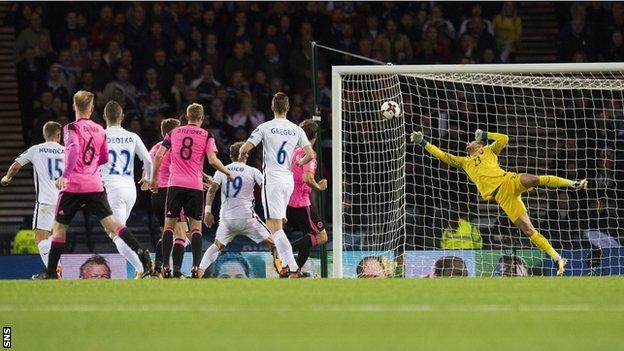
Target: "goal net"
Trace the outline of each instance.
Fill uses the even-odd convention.
[[[623,64],[559,64],[555,65],[445,66],[366,66],[334,67],[332,128],[333,162],[333,260],[335,277],[414,277],[437,276],[554,275],[556,265],[514,226],[496,203],[483,200],[465,174],[432,157],[424,148],[409,141],[409,133],[420,130],[431,143],[452,154],[466,156],[466,143],[474,139],[474,130],[479,129],[507,134],[511,140],[499,157],[500,167],[510,172],[558,176],[574,180],[588,178],[590,190],[536,188],[521,195],[533,225],[569,263],[566,274],[581,275],[624,274],[624,214],[624,112],[623,107],[624,81]],[[381,105],[386,101],[396,101],[403,112],[397,117],[387,120],[381,116]]]

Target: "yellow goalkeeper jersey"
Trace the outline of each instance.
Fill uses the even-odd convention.
[[[498,160],[498,156],[502,150],[507,144],[509,139],[506,135],[498,133],[488,132],[487,134],[488,138],[494,140],[494,143],[486,145],[473,155],[463,157],[454,155],[443,151],[429,142],[425,148],[431,155],[439,159],[450,166],[461,169],[466,173],[471,181],[476,185],[479,192],[485,200],[491,200],[493,197],[493,193],[501,184],[507,172],[500,167]]]

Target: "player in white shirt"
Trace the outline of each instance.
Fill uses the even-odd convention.
[[[281,258],[290,272],[289,277],[297,279],[300,275],[299,268],[292,253],[292,248],[283,229],[283,222],[286,218],[286,210],[294,187],[294,183],[290,160],[297,145],[305,150],[305,156],[295,162],[301,166],[313,160],[314,152],[310,143],[301,127],[287,120],[286,116],[289,110],[289,99],[286,94],[279,92],[273,96],[271,108],[275,115],[274,119],[264,123],[257,127],[242,147],[240,151],[239,160],[246,159],[250,150],[261,143],[263,144],[263,176],[262,199],[266,220]]]
[[[221,187],[221,202],[220,219],[216,234],[215,241],[205,252],[200,263],[200,277],[204,275],[205,270],[216,260],[221,250],[238,235],[244,235],[257,243],[264,243],[270,248],[275,258],[275,246],[271,238],[271,234],[268,228],[257,215],[254,211],[254,188],[256,184],[262,186],[263,176],[259,170],[246,164],[247,159],[239,159],[239,151],[243,144],[241,141],[230,145],[230,157],[233,162],[226,167],[234,177],[234,181],[228,181],[227,177],[218,170],[213,177],[212,184],[206,195],[206,205],[204,211],[204,222],[209,229],[214,225],[214,216],[212,212],[212,206],[217,190]]]
[[[127,220],[136,201],[136,189],[134,181],[134,160],[135,154],[140,158],[144,165],[146,179],[141,181],[148,181],[151,174],[152,160],[146,147],[138,135],[122,128],[123,112],[122,108],[116,101],[109,101],[104,108],[104,118],[107,124],[106,133],[109,154],[108,163],[101,167],[101,172],[107,195],[108,201],[114,216],[121,225],[125,225]]]
[[[62,127],[58,122],[48,121],[43,128],[43,134],[45,142],[31,147],[20,155],[10,167],[0,182],[1,186],[7,186],[22,167],[29,163],[33,163],[33,174],[36,198],[32,227],[35,233],[35,238],[42,261],[47,268],[48,256],[51,244],[49,240],[55,215],[55,209],[59,192],[55,185],[55,180],[63,173],[64,147],[60,144]]]

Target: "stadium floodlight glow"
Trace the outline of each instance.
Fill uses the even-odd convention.
[[[432,269],[426,258],[440,253],[463,260],[470,275],[489,275],[501,273],[496,266],[505,263],[500,254],[510,257],[510,263],[527,266],[517,271],[532,273],[547,272],[550,268],[547,257],[538,250],[512,225],[505,223],[505,215],[494,202],[489,203],[480,198],[465,174],[449,168],[409,141],[409,133],[421,130],[444,150],[465,156],[464,146],[477,128],[504,133],[510,136],[509,145],[499,156],[502,169],[518,173],[547,174],[590,179],[590,190],[585,193],[539,188],[522,196],[533,223],[559,250],[570,250],[572,273],[579,274],[584,258],[573,253],[592,246],[611,245],[623,229],[618,213],[623,201],[616,177],[616,153],[624,140],[613,129],[616,122],[624,123],[624,63],[572,63],[564,64],[431,65],[398,65],[334,66],[332,70],[332,125],[333,277],[352,276],[365,257],[372,256],[398,264],[405,276],[416,276]],[[443,232],[449,225],[449,218],[460,212],[468,212],[488,250],[451,250],[453,244],[443,246]],[[379,108],[387,101],[397,102],[402,112],[397,118],[384,119]]]

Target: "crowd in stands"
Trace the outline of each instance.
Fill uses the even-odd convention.
[[[70,98],[79,88],[95,92],[97,101],[94,119],[101,123],[101,108],[111,99],[122,104],[126,117],[124,126],[140,135],[149,147],[159,139],[158,127],[162,119],[181,115],[188,104],[195,102],[203,104],[207,112],[206,124],[218,141],[221,151],[231,142],[245,140],[255,127],[271,117],[270,98],[276,91],[285,91],[291,98],[290,119],[296,123],[313,115],[311,87],[311,41],[381,61],[399,64],[476,63],[500,63],[513,62],[522,39],[523,21],[514,2],[479,3],[475,2],[216,2],[149,2],[79,3],[19,3],[15,5],[16,57],[24,141],[27,146],[41,141],[40,130],[45,121],[55,120],[65,124],[74,119]],[[617,3],[557,3],[560,28],[558,60],[562,62],[605,61],[622,61],[624,57],[624,5]],[[331,109],[331,88],[329,78],[331,65],[364,63],[352,56],[323,52],[319,56],[319,106],[328,116]],[[604,165],[605,173],[614,166]]]

